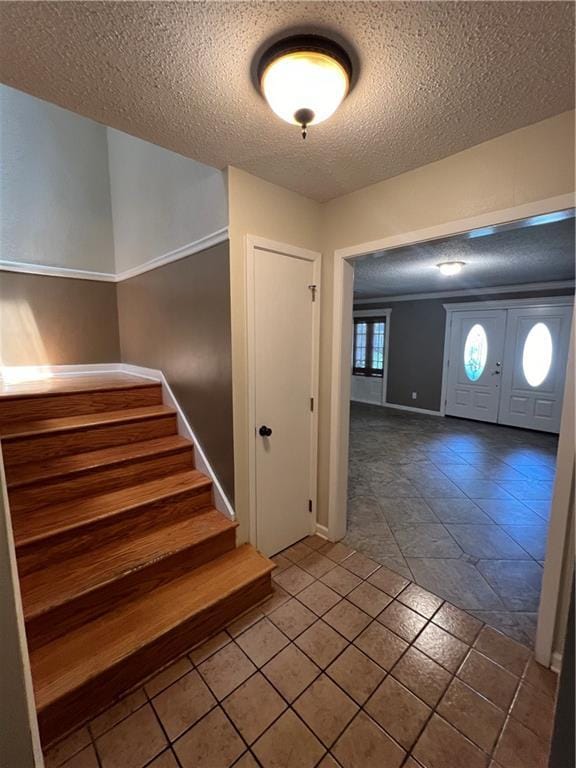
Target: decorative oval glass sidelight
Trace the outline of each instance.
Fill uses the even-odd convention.
[[[488,342],[486,333],[483,326],[477,322],[470,330],[467,336],[464,347],[464,367],[467,378],[473,382],[477,381],[481,376],[485,368],[487,359],[488,349]]]

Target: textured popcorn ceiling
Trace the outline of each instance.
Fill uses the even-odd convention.
[[[318,200],[326,200],[441,158],[488,139],[573,107],[573,50],[574,6],[566,2],[282,2],[276,3],[180,2],[1,2],[0,74],[5,83],[124,131],[219,168],[230,164]],[[296,128],[281,122],[266,106],[251,83],[251,60],[266,40],[285,31],[324,31],[347,40],[357,61],[358,83],[338,112],[328,123],[312,128],[305,143]]]
[[[574,218],[558,222],[510,230],[491,235],[469,239],[464,236],[395,249],[361,259],[355,263],[354,288],[355,298],[360,299],[473,288],[486,288],[499,286],[569,280],[574,280],[575,274]],[[435,265],[444,261],[462,261],[466,264],[458,276],[443,276]]]

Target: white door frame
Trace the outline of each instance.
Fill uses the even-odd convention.
[[[351,351],[351,335],[350,324],[343,314],[352,304],[352,283],[349,277],[354,259],[375,252],[452,236],[483,227],[492,226],[572,208],[574,204],[574,194],[568,193],[562,195],[445,223],[424,229],[390,236],[381,239],[336,250],[334,256],[331,381],[330,437],[328,511],[328,536],[332,541],[344,537],[346,530],[347,469],[349,448],[348,419],[350,392],[349,364]],[[562,566],[555,557],[547,557],[544,572],[541,607],[547,600],[552,610],[545,612],[541,608],[539,613],[536,644],[538,660],[548,667],[550,663],[551,647],[542,642],[543,635],[556,620],[558,595]],[[570,504],[565,495],[555,491],[550,524],[551,529],[561,528],[565,539],[567,535],[567,522],[571,516]],[[574,440],[565,450],[572,453],[572,461],[559,462],[555,487],[564,488],[567,481],[566,475],[574,463]],[[561,422],[561,440],[565,443],[572,427],[570,420],[570,409],[565,402]],[[559,536],[549,540],[550,549]]]
[[[311,444],[310,499],[312,500],[311,533],[315,532],[317,519],[317,475],[318,453],[318,410],[320,329],[321,265],[321,253],[257,236],[246,235],[246,303],[247,341],[247,398],[248,428],[248,461],[249,481],[248,485],[249,507],[249,536],[252,543],[257,546],[256,487],[256,445],[254,437],[256,428],[255,377],[255,292],[254,277],[255,251],[258,249],[289,256],[303,260],[313,262],[314,283],[316,288],[312,311],[312,388],[311,397],[315,400],[312,412]]]
[[[392,312],[392,308],[363,310],[353,310],[353,318],[369,318],[374,317],[386,319],[385,326],[384,358],[383,371],[383,380],[381,401],[378,405],[385,405],[387,400],[388,359],[390,328],[390,320]],[[361,401],[353,401],[356,402],[363,402]]]
[[[558,296],[553,297],[514,299],[456,303],[443,305],[446,312],[446,317],[442,377],[441,400],[440,412],[441,416],[446,416],[446,407],[448,380],[448,370],[450,354],[450,347],[451,329],[454,312],[499,309],[511,309],[517,307],[530,307],[573,306],[574,302],[570,297]]]

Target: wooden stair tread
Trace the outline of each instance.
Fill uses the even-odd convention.
[[[119,373],[110,373],[106,374],[90,375],[55,376],[48,379],[10,384],[0,381],[0,398],[16,398],[52,395],[64,395],[73,393],[93,391],[107,391],[115,389],[157,386],[162,382],[129,374]]]
[[[270,573],[275,565],[251,547],[246,544],[150,592],[32,652],[31,661],[37,709],[41,711],[70,692],[78,689],[88,681],[105,672],[139,649],[150,644],[191,616],[199,613],[238,591],[256,579]]]
[[[178,494],[196,489],[200,490],[211,485],[211,480],[203,473],[197,470],[190,470],[107,493],[81,499],[74,499],[55,505],[49,505],[15,516],[13,520],[14,538],[17,548],[91,523],[118,515],[145,504],[150,504]]]
[[[163,405],[138,408],[128,408],[118,411],[110,411],[60,418],[56,418],[9,424],[3,426],[1,437],[3,441],[36,435],[88,428],[96,426],[102,426],[110,424],[141,420],[158,416],[170,415],[175,413],[174,409]]]
[[[127,539],[110,543],[96,550],[86,551],[75,557],[60,561],[41,570],[30,573],[20,579],[25,619],[30,619],[139,569],[150,563],[195,546],[224,532],[237,527],[237,523],[230,520],[213,507],[196,513],[189,518],[171,523],[159,529],[148,530]]]
[[[136,459],[140,458],[168,453],[187,447],[192,448],[192,442],[181,436],[176,435],[112,447],[94,451],[84,452],[15,466],[10,469],[7,488],[12,489],[23,485],[40,481],[78,474],[114,464],[128,463]]]

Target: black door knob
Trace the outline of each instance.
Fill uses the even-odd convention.
[[[259,429],[259,435],[263,437],[268,437],[272,435],[272,429],[264,425],[263,424]]]

